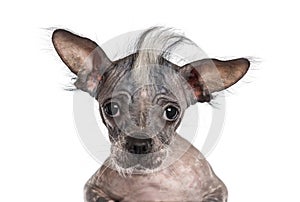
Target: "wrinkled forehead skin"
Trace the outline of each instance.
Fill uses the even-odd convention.
[[[114,63],[102,84],[98,94],[98,100],[100,104],[106,101],[105,99],[116,97],[121,93],[127,94],[130,98],[132,102],[152,102],[160,96],[164,96],[179,105],[182,110],[186,109],[192,103],[193,97],[193,92],[186,80],[176,71],[179,67],[167,61],[160,64],[150,64],[136,65],[134,62],[134,56],[128,56],[128,57]]]

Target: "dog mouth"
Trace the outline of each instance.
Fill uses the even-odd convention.
[[[131,172],[133,171],[142,172],[148,170],[154,170],[160,167],[165,159],[167,155],[167,153],[166,149],[161,149],[157,151],[145,154],[139,154],[131,153],[123,149],[116,148],[112,148],[112,153],[113,155],[111,157],[115,165],[116,166],[121,169],[126,171],[127,170]]]
[[[133,172],[138,173],[153,172],[163,167],[164,163],[167,158],[169,151],[169,146],[171,145],[165,143],[161,138],[162,134],[158,135],[152,136],[148,134],[136,133],[130,133],[130,135],[119,136],[118,141],[113,142],[111,148],[111,153],[110,157],[113,167],[115,167],[117,171],[121,171],[123,173],[131,173]]]

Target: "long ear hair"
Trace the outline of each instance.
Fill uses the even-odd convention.
[[[205,59],[193,62],[182,67],[180,70],[181,75],[184,77],[193,89],[195,97],[198,102],[209,102],[212,98],[211,94],[215,92],[221,91],[231,86],[237,82],[245,75],[249,68],[250,64],[249,60],[245,58],[240,58],[231,60],[223,61],[215,59]]]
[[[107,68],[111,65],[111,62],[104,52],[95,42],[91,40],[74,34],[68,31],[62,29],[58,29],[53,32],[52,39],[53,44],[55,49],[62,60],[68,67],[72,72],[78,76],[75,85],[78,89],[88,92],[91,96],[95,96],[96,94],[97,87],[102,78],[103,74]]]

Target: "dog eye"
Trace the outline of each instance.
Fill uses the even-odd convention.
[[[104,110],[107,115],[111,117],[115,117],[119,115],[120,114],[119,109],[119,108],[118,104],[114,102],[109,102],[111,103],[107,103],[104,107]]]
[[[164,119],[168,120],[169,121],[173,121],[177,119],[179,112],[177,108],[172,106],[168,106],[167,109],[166,107],[163,115]]]

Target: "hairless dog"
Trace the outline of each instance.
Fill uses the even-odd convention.
[[[100,169],[88,180],[84,188],[86,202],[115,201],[184,201],[223,202],[227,201],[227,190],[224,184],[215,174],[203,155],[190,143],[175,132],[183,117],[184,112],[189,106],[199,102],[211,102],[213,93],[221,91],[233,85],[245,75],[250,65],[249,61],[245,58],[223,61],[216,59],[203,59],[180,66],[169,61],[167,55],[171,53],[173,48],[183,42],[190,42],[188,39],[167,29],[155,27],[143,32],[137,40],[135,46],[135,52],[115,61],[111,61],[100,47],[92,40],[78,36],[66,30],[58,29],[53,32],[52,39],[55,49],[62,60],[73,73],[77,75],[77,79],[74,84],[79,89],[88,93],[98,101],[100,114],[104,124],[107,127],[111,144],[111,153]]]

